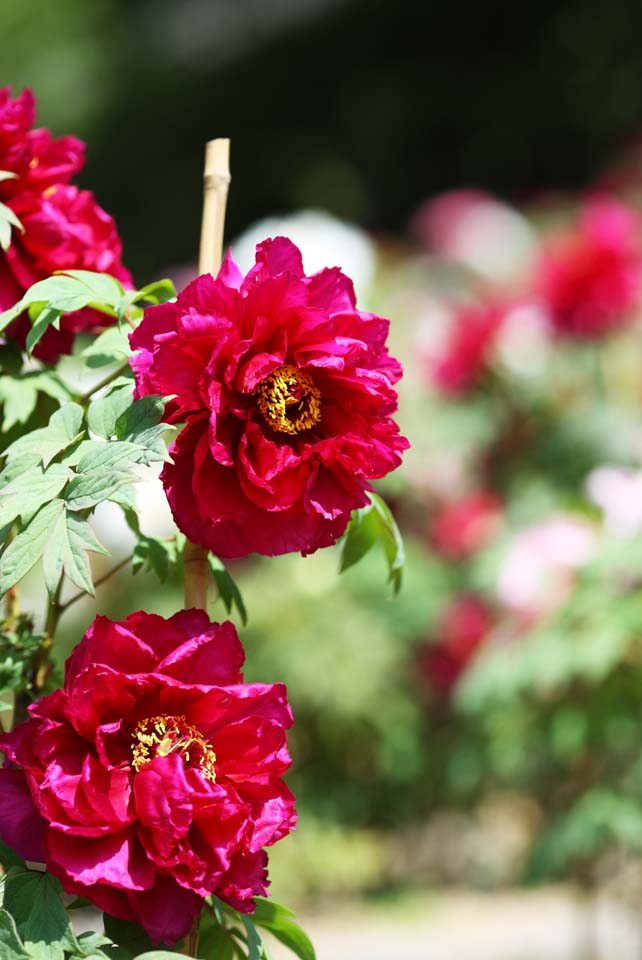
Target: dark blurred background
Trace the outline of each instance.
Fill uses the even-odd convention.
[[[203,142],[216,135],[232,136],[234,185],[230,199],[228,227],[230,237],[264,214],[317,206],[376,230],[402,230],[415,207],[429,194],[470,183],[513,200],[538,192],[586,184],[642,126],[642,7],[631,0],[606,5],[596,0],[545,0],[520,5],[456,0],[447,3],[385,2],[381,0],[169,0],[2,0],[2,84],[33,87],[40,103],[39,122],[58,133],[74,132],[89,143],[89,160],[81,181],[116,218],[125,242],[126,260],[142,283],[172,264],[194,258],[200,213],[200,178]]]

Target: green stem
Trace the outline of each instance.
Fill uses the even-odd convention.
[[[130,555],[122,560],[94,582],[94,588],[97,588],[103,584],[132,561],[133,555]],[[59,610],[60,616],[79,600],[88,595],[85,590],[81,590],[63,604],[59,604]]]
[[[195,958],[198,956],[198,945],[200,925],[200,912],[195,919],[186,941],[186,954],[188,957]]]
[[[33,700],[38,698],[44,688],[48,673],[48,667],[57,627],[62,613],[62,609],[59,601],[63,583],[63,576],[61,576],[55,592],[49,604],[46,620],[44,637],[31,665],[31,681],[28,689],[17,694],[15,698],[13,722],[15,724],[22,722],[28,718],[28,707]]]
[[[107,386],[130,369],[129,361],[126,361],[101,381],[96,384],[86,392],[77,396],[76,399],[80,404],[85,405],[95,393]]]

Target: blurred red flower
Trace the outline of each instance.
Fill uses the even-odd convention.
[[[627,323],[633,309],[639,304],[642,287],[642,222],[637,212],[610,197],[599,197],[588,201],[581,211],[577,228],[552,239],[543,251],[535,272],[534,289],[548,311],[553,328],[559,335],[587,339],[598,339]]]
[[[443,695],[448,696],[490,632],[493,625],[493,616],[488,606],[475,594],[462,594],[454,600],[441,617],[434,640],[431,644],[423,648],[418,657],[418,669],[430,687]]]
[[[502,503],[498,497],[491,493],[483,491],[478,491],[462,498],[442,505],[432,523],[429,533],[429,539],[439,553],[448,560],[461,560],[475,553],[492,540],[498,529],[503,509]]]
[[[117,623],[99,616],[66,663],[65,686],[29,707],[30,718],[0,739],[7,764],[0,772],[0,834],[6,843],[27,859],[42,861],[61,879],[65,891],[86,897],[116,918],[141,923],[154,942],[174,943],[188,932],[205,896],[214,894],[243,912],[252,912],[254,895],[266,893],[267,857],[262,848],[285,836],[295,825],[294,798],[281,778],[290,764],[285,733],[292,721],[284,685],[242,684],[243,651],[232,623],[212,624],[203,611],[187,609],[166,620],[140,611]]]
[[[391,417],[397,406],[396,384],[402,369],[385,348],[389,321],[357,309],[352,284],[336,267],[305,276],[300,251],[284,237],[258,244],[255,265],[244,279],[229,255],[217,277],[202,275],[179,294],[177,302],[149,308],[130,341],[137,354],[132,361],[139,395],[149,393],[175,396],[166,407],[166,419],[187,424],[169,451],[174,461],[163,469],[162,479],[177,525],[191,540],[223,557],[241,557],[253,552],[269,555],[298,551],[309,553],[340,538],[354,509],[366,505],[371,482],[397,467],[408,444]]]
[[[14,305],[32,284],[49,276],[56,270],[84,269],[110,273],[126,286],[131,286],[131,275],[121,262],[122,246],[114,220],[96,202],[92,194],[67,183],[84,165],[84,144],[73,137],[52,138],[48,130],[32,130],[35,113],[33,94],[27,89],[13,101],[8,88],[0,89],[0,170],[14,173],[13,177],[0,180],[0,200],[12,209],[21,222],[23,231],[14,228],[8,252],[0,252],[0,309],[5,310]],[[104,314],[86,309],[62,316],[59,330],[50,327],[34,351],[38,359],[54,363],[62,353],[70,353],[76,332],[106,325],[108,321]],[[23,346],[31,324],[26,314],[8,328],[7,334]]]
[[[428,364],[430,377],[435,386],[443,393],[454,396],[464,395],[476,387],[486,371],[492,350],[506,310],[495,303],[476,305],[465,305],[458,308],[454,315],[445,346],[437,356],[429,358]]]

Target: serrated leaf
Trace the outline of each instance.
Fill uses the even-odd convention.
[[[144,452],[136,444],[125,441],[112,441],[104,443],[92,442],[92,448],[87,448],[87,452],[78,460],[77,471],[80,474],[94,472],[117,467],[124,472],[129,465],[141,462]]]
[[[116,423],[116,434],[119,439],[139,442],[139,436],[159,424],[164,412],[166,401],[165,397],[154,395],[149,395],[134,401],[131,405],[119,418]]]
[[[76,511],[95,507],[98,503],[112,499],[112,494],[121,486],[131,483],[133,478],[130,472],[108,469],[104,472],[90,472],[78,475],[72,480],[65,493],[65,499],[70,509]],[[0,520],[3,514],[0,509]]]
[[[255,897],[256,910],[252,917],[253,923],[270,931],[277,939],[291,950],[301,960],[316,960],[314,948],[310,940],[298,924],[294,921],[292,912],[277,902],[261,897]]]
[[[247,611],[240,591],[235,581],[220,559],[211,553],[208,556],[209,565],[217,585],[219,595],[224,604],[229,615],[236,606],[244,627],[247,623]]]
[[[44,551],[43,566],[46,586],[50,596],[54,594],[63,572],[78,588],[93,596],[94,592],[89,561],[85,552],[90,551],[104,554],[108,552],[97,540],[89,523],[77,514],[65,512],[58,520]]]
[[[60,514],[64,509],[64,503],[60,500],[53,500],[39,511],[24,530],[17,535],[6,548],[0,560],[0,597],[4,596],[10,588],[14,586],[31,570],[42,554],[51,530],[58,520]]]
[[[45,471],[39,466],[34,467],[21,474],[0,490],[0,526],[3,526],[17,517],[33,513],[43,505],[58,496],[72,475],[69,469],[59,464],[54,464]]]

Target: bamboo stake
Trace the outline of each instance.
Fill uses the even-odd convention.
[[[206,145],[204,175],[204,196],[199,258],[199,274],[208,273],[216,274],[222,262],[225,213],[228,190],[230,181],[229,158],[229,139],[218,139],[210,140]],[[207,609],[208,555],[206,550],[188,541],[185,546],[184,559],[184,582],[185,608]]]

